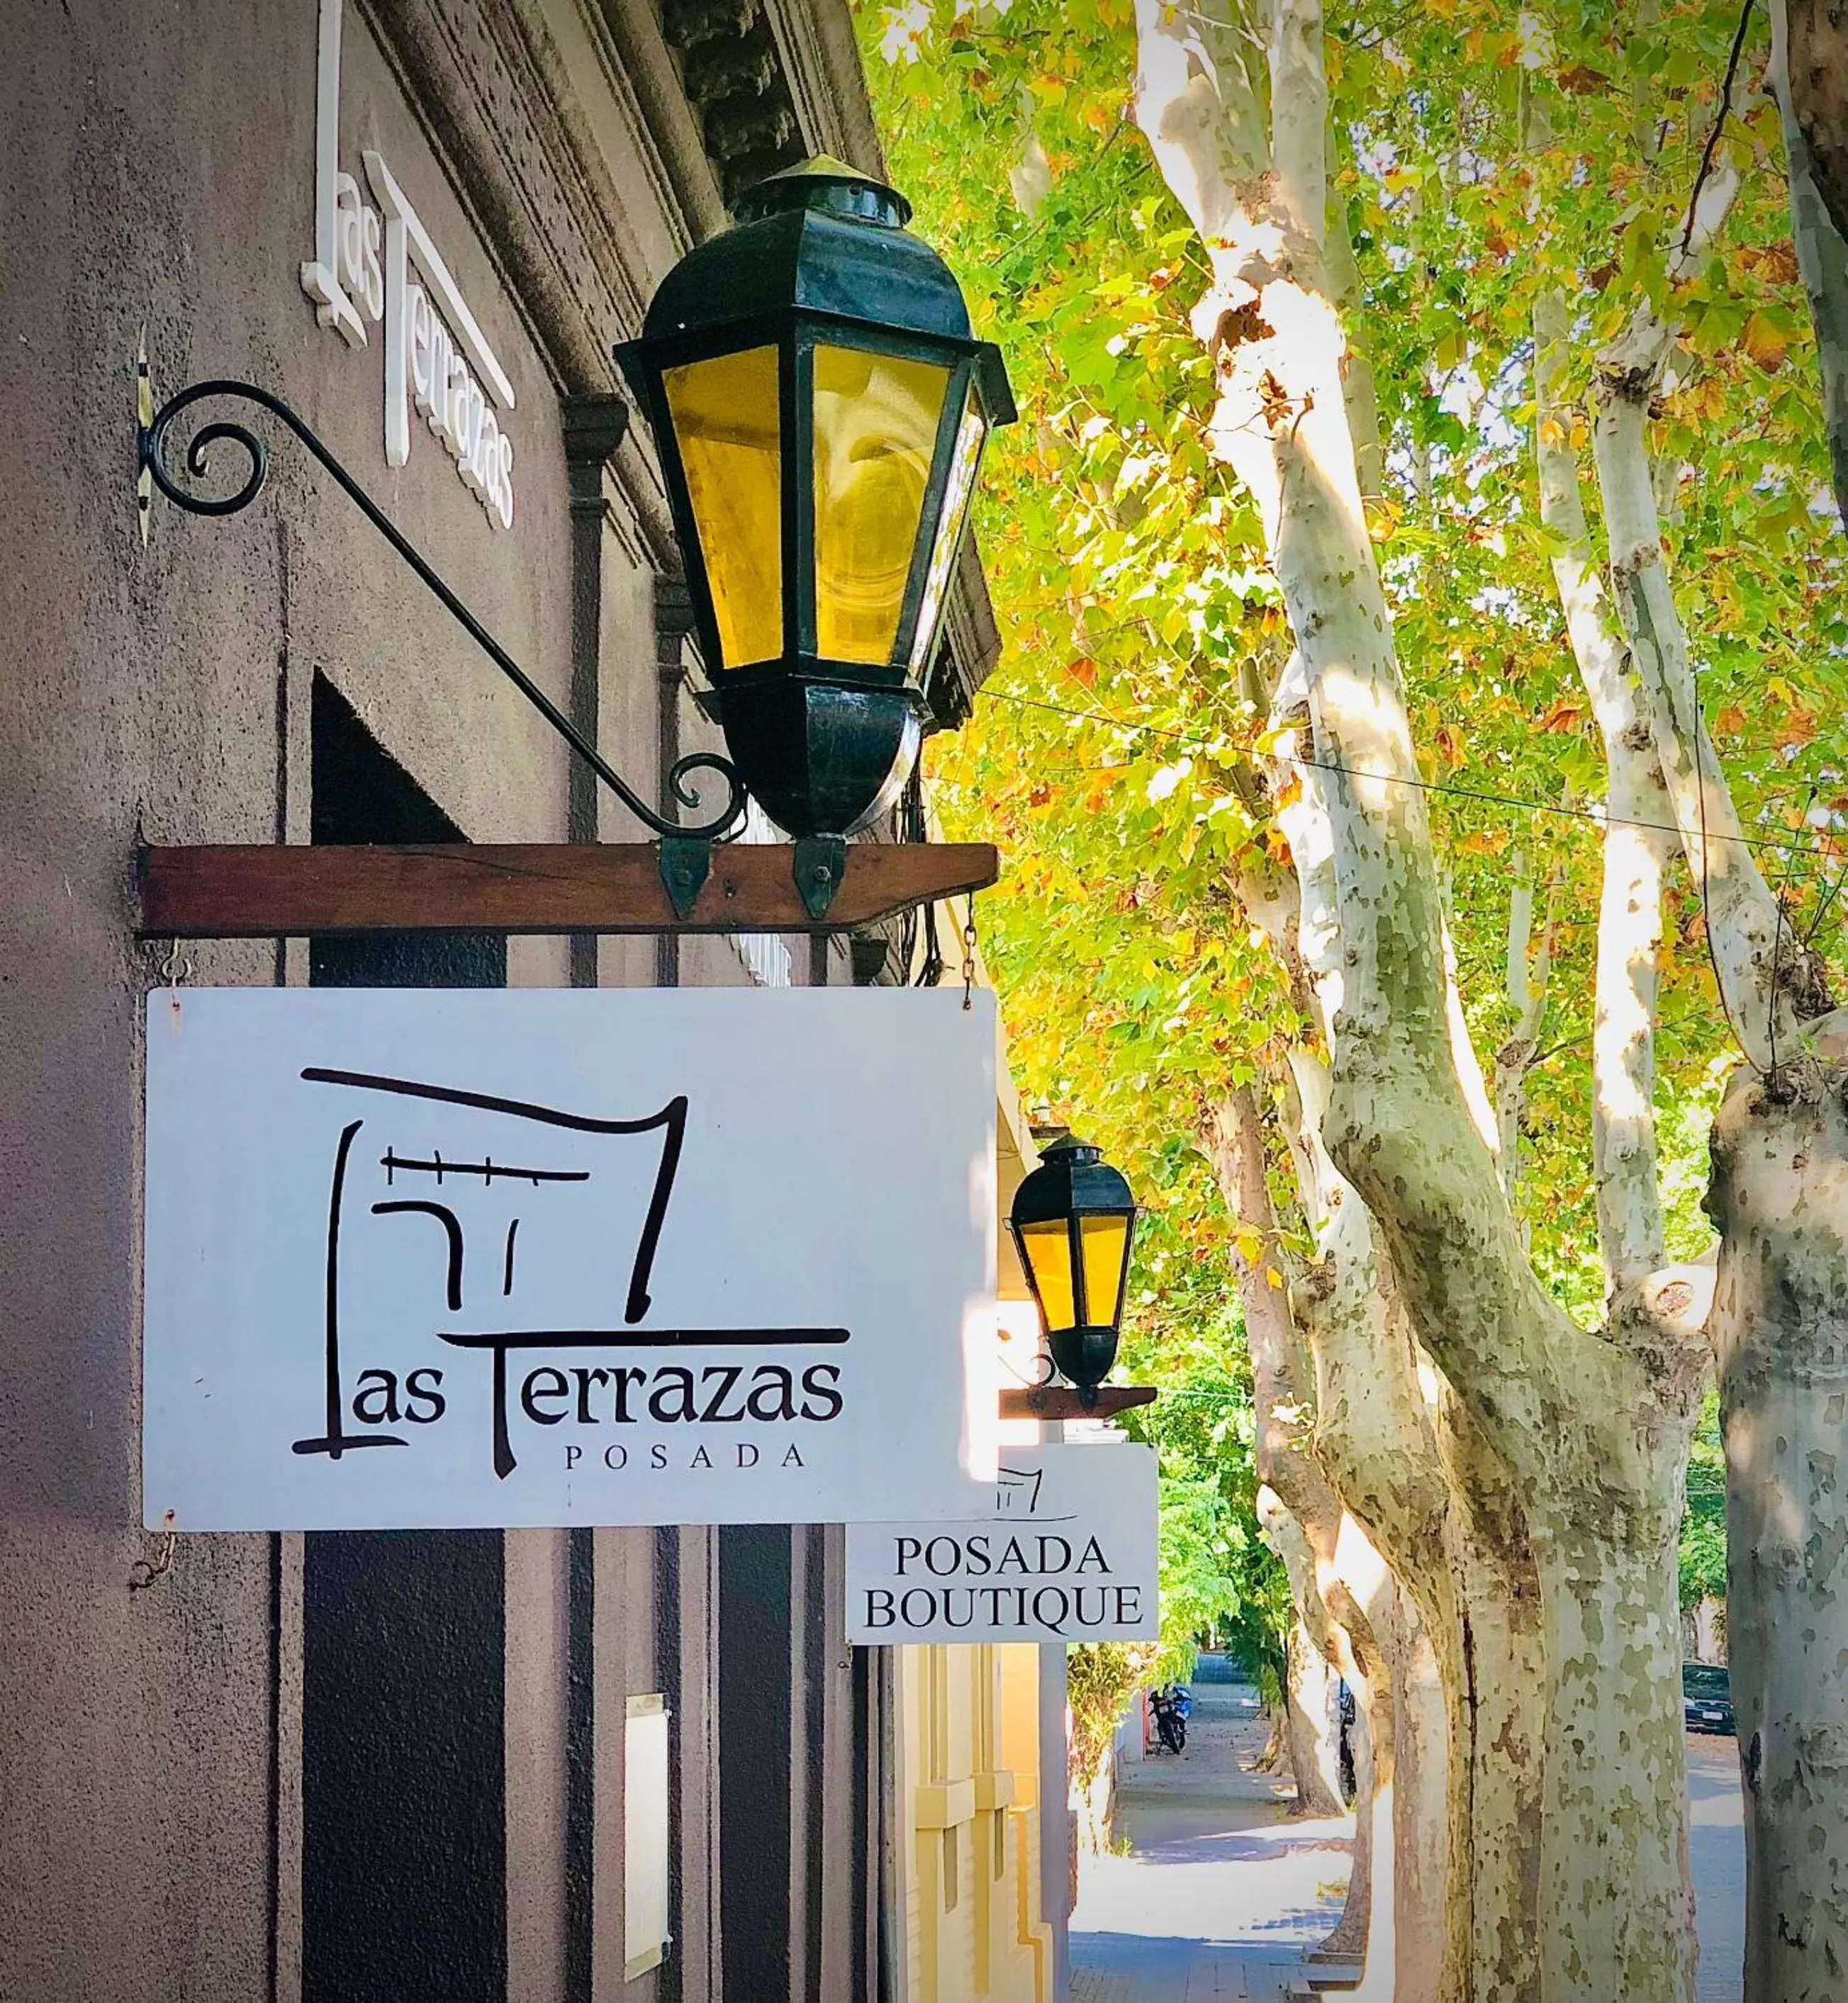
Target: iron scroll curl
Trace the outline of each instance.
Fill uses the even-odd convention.
[[[747,801],[743,781],[732,764],[714,752],[695,752],[678,760],[668,774],[669,789],[680,806],[697,807],[702,792],[689,779],[695,771],[714,773],[726,787],[721,811],[700,824],[678,825],[657,813],[606,760],[596,746],[505,651],[289,404],[258,385],[233,379],[211,379],[187,385],[164,402],[138,432],[138,463],[169,501],[191,514],[218,518],[239,513],[255,500],[267,481],[270,455],[264,441],[246,425],[229,418],[214,418],[192,432],[183,452],[183,479],[168,464],[169,434],[176,419],[203,401],[228,399],[254,405],[284,425],[334,480],[342,491],[500,670],[638,820],[660,837],[695,841],[722,840],[741,830]],[[241,483],[222,495],[202,491],[197,484],[211,477],[213,448],[222,444],[236,447],[247,463]]]

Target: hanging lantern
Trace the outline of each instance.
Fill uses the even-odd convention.
[[[1036,1303],[1053,1361],[1088,1404],[1115,1362],[1137,1208],[1125,1177],[1103,1160],[1099,1148],[1067,1136],[1050,1145],[1016,1191],[1011,1212],[1010,1229]]]
[[[925,685],[985,437],[1016,414],[998,348],[974,339],[960,288],[935,252],[906,230],[910,206],[891,188],[836,161],[817,158],[769,178],[739,198],[735,225],[693,250],[666,276],[648,309],[641,337],[616,350],[659,447],[702,648],[729,755],[770,819],[796,837],[850,835],[890,806],[913,767],[921,735]]]

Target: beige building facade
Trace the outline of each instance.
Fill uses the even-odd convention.
[[[163,984],[705,984],[888,979],[903,961],[878,941],[443,939],[141,946],[134,933],[138,844],[641,838],[279,427],[264,493],[240,515],[208,521],[135,498],[135,359],[144,348],[155,398],[204,376],[241,377],[286,398],[546,691],[651,799],[676,756],[710,740],[659,474],[615,397],[612,344],[634,334],[654,284],[750,180],[812,152],[879,162],[844,0],[98,0],[12,10],[0,86],[9,184],[0,226],[0,1995],[11,2003],[855,2002],[909,1991],[907,1676],[841,1639],[840,1533],[827,1528],[187,1536],[171,1544],[138,1528],[141,1008]],[[987,1743],[965,1827],[1010,1860],[983,1906],[991,1969],[1045,1959],[1031,1921],[1000,1915],[1031,1882],[1016,1747],[1025,1672],[991,1663]],[[954,723],[993,659],[993,626],[970,556],[931,690],[938,720]],[[629,1719],[671,1715],[667,1826],[635,1830],[624,1814]],[[635,1951],[631,1843],[660,1846],[669,1877],[671,1938]],[[201,484],[242,480],[236,447],[218,446]]]

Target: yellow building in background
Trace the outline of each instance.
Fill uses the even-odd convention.
[[[1027,1645],[914,1646],[896,1650],[896,1682],[903,1727],[896,1780],[900,1802],[907,1803],[899,1875],[907,1894],[907,2003],[1055,2003],[1060,1960],[1054,1924],[1043,1910],[1046,1881],[1042,1848],[1041,1648]],[[1052,1798],[1060,1884],[1064,1882],[1066,1803],[1062,1785]]]
[[[893,2003],[1063,2003],[1066,1978],[1065,1928],[1069,1910],[1071,1816],[1067,1805],[1064,1649],[1014,1644],[905,1646],[891,1651],[896,1723],[893,1810],[898,1851],[893,1876],[903,1898],[905,1987]],[[1004,1047],[998,1054],[999,1339],[1007,1379],[1029,1383],[1040,1343],[1036,1313],[1004,1225],[1016,1187],[1037,1158],[1008,1075]],[[1004,1425],[1002,1436],[1024,1442],[1052,1436],[1058,1430],[1027,1421]],[[947,937],[959,935],[963,914],[960,900],[941,914]]]

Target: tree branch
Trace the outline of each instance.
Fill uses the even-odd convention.
[[[1252,52],[1256,37],[1245,0],[1223,0],[1229,19],[1223,23],[1159,0],[1136,0],[1139,65],[1134,93],[1135,116],[1169,187],[1208,248],[1223,236],[1233,218],[1235,187],[1262,173],[1270,163],[1260,79],[1254,74]]]
[[[1524,851],[1517,856],[1508,926],[1506,991],[1515,1024],[1495,1057],[1494,1089],[1499,1160],[1504,1190],[1511,1209],[1516,1208],[1519,1179],[1519,1128],[1525,1100],[1525,1079],[1534,1060],[1546,1010],[1549,981],[1556,877],[1549,883],[1538,956],[1533,956],[1532,942],[1534,891],[1531,862]]]
[[[1234,1236],[1232,1257],[1245,1314],[1247,1344],[1252,1360],[1256,1423],[1256,1461],[1258,1474],[1290,1501],[1292,1487],[1301,1478],[1287,1465],[1287,1456],[1308,1452],[1314,1427],[1310,1386],[1301,1365],[1300,1339],[1291,1316],[1284,1259],[1266,1173],[1263,1122],[1251,1089],[1241,1087],[1215,1111],[1207,1134],[1208,1149],[1223,1194],[1240,1229]]]
[[[1760,1071],[1770,1069],[1780,1036],[1789,1045],[1796,1025],[1788,997],[1776,981],[1783,921],[1744,833],[1700,710],[1687,637],[1675,605],[1663,551],[1647,449],[1646,425],[1658,379],[1637,373],[1605,372],[1601,382],[1594,436],[1616,596],[1646,701],[1661,775],[1689,864],[1702,886],[1703,913],[1722,1004],[1746,1057]]]
[[[1595,441],[1620,614],[1633,644],[1621,644],[1595,570],[1563,396],[1567,316],[1562,298],[1547,292],[1535,307],[1536,444],[1543,521],[1567,545],[1553,565],[1574,654],[1603,739],[1609,777],[1593,1050],[1595,1174],[1613,1334],[1629,1326],[1644,1334],[1672,1404],[1684,1405],[1693,1392],[1710,1283],[1699,1268],[1667,1267],[1656,1159],[1653,1061],[1666,819],[1700,837],[1689,858],[1698,867],[1722,820],[1737,834],[1729,795],[1715,803],[1707,778],[1724,793],[1717,761],[1696,713],[1686,636],[1668,590],[1644,422],[1673,355],[1678,331],[1645,302],[1604,355]],[[1695,189],[1675,275],[1689,277],[1706,258],[1738,188],[1730,168]],[[1752,882],[1769,898],[1749,851],[1737,841],[1725,844],[1750,880],[1733,879],[1731,905],[1750,907]],[[1531,149],[1550,140],[1543,104],[1530,93],[1524,102],[1524,138]],[[1672,694],[1686,695],[1687,737],[1677,733]],[[1724,1006],[1730,990],[1717,946],[1714,961]],[[1773,970],[1779,918],[1769,911]],[[1679,797],[1671,780],[1679,769],[1689,782]],[[1707,903],[1710,944],[1716,907]]]
[[[1825,425],[1836,505],[1845,527],[1848,527],[1848,245],[1829,212],[1810,145],[1794,105],[1790,68],[1790,37],[1787,0],[1772,0],[1773,37],[1770,79],[1780,108],[1786,144],[1794,242],[1817,337]]]
[[[1560,393],[1566,369],[1567,307],[1560,293],[1548,292],[1534,307],[1536,446],[1542,523],[1566,544],[1551,564],[1574,659],[1603,740],[1607,779],[1592,1063],[1594,1169],[1599,1229],[1609,1292],[1614,1299],[1662,1264],[1665,1255],[1658,1171],[1653,1091],[1662,883],[1672,816],[1643,690],[1604,592],[1585,519],[1576,457],[1570,444],[1571,414]]]
[[[1344,387],[1361,489],[1365,502],[1377,502],[1383,495],[1385,462],[1375,374],[1365,349],[1350,341]],[[1360,273],[1354,253],[1347,204],[1339,193],[1330,192],[1325,229],[1324,259],[1335,302],[1346,326],[1351,328],[1359,322],[1361,302]]]
[[[1447,916],[1443,919],[1441,940],[1446,986],[1446,1016],[1452,1062],[1465,1105],[1483,1144],[1499,1159],[1500,1134],[1497,1113],[1463,1007],[1453,937]]]
[[[1280,202],[1291,232],[1319,246],[1322,243],[1329,207],[1327,149],[1329,95],[1322,52],[1322,0],[1273,0],[1270,63],[1273,158]]]

